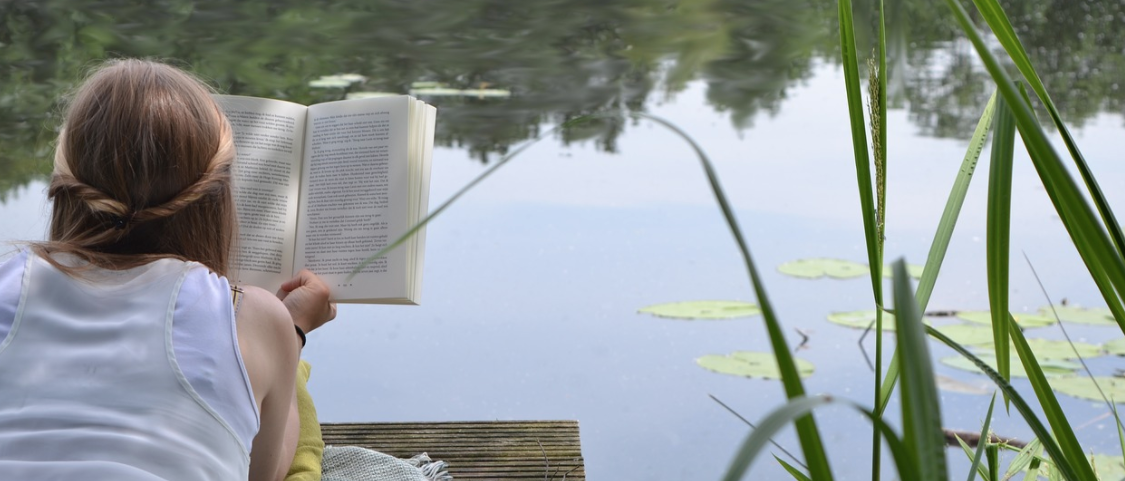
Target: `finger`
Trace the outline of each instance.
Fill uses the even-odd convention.
[[[337,313],[337,304],[334,302],[330,302],[329,307],[330,305],[330,314],[328,318],[328,320],[332,320],[336,317]]]
[[[294,277],[282,283],[277,294],[278,297],[284,299],[285,295],[302,286],[313,282],[317,277],[309,271],[303,269]]]

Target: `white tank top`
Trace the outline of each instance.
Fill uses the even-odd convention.
[[[62,479],[163,480],[246,480],[250,456],[237,435],[194,391],[177,364],[172,345],[172,322],[181,285],[194,264],[168,259],[124,271],[92,270],[74,279],[35,255],[28,255],[18,309],[8,335],[0,345],[0,471],[5,479],[35,480]]]

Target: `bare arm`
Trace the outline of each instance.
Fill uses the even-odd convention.
[[[239,344],[261,414],[260,427],[251,452],[250,481],[271,481],[284,479],[293,460],[300,428],[295,397],[297,366],[301,344],[294,325],[308,333],[335,318],[336,306],[331,302],[329,289],[319,277],[303,269],[297,276],[282,285],[276,296],[257,288],[248,288],[238,319]]]
[[[282,302],[269,292],[248,286],[239,313],[237,325],[239,345],[260,412],[260,429],[253,442],[251,453],[250,481],[273,481],[283,479],[292,461],[292,448],[286,448],[286,427],[295,394],[295,379],[300,347],[300,341],[293,328],[292,318]]]

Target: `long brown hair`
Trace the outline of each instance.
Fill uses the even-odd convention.
[[[124,59],[109,61],[94,71],[75,93],[67,109],[56,151],[48,196],[54,200],[48,241],[33,246],[37,253],[58,265],[50,254],[60,252],[72,253],[101,268],[125,269],[168,257],[200,262],[222,276],[227,273],[235,223],[230,175],[235,153],[230,125],[203,82],[178,68],[150,60]]]

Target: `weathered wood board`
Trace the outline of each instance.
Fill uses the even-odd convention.
[[[352,445],[364,447],[402,458],[408,458],[426,451],[432,459],[445,461],[454,480],[555,481],[585,481],[585,474],[577,421],[488,421],[480,422],[394,423],[322,423],[322,434],[326,445]]]

